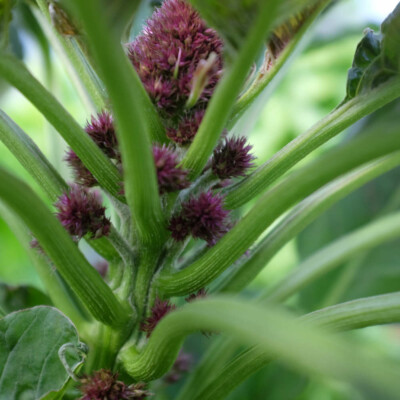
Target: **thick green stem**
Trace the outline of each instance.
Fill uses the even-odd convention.
[[[262,296],[263,300],[275,302],[282,302],[314,280],[339,266],[344,262],[365,251],[400,236],[400,213],[393,213],[370,223],[352,232],[341,237],[323,248],[305,260],[278,285]]]
[[[162,211],[153,157],[151,147],[151,140],[166,141],[166,136],[156,111],[149,98],[137,74],[124,53],[114,31],[107,20],[99,2],[95,0],[73,0],[71,5],[82,22],[101,75],[108,92],[117,125],[117,133],[122,154],[126,198],[130,208],[140,241],[148,247],[156,247],[163,243],[166,232],[164,217]]]
[[[322,188],[301,202],[273,228],[261,242],[256,247],[252,252],[250,258],[239,267],[237,271],[225,280],[218,291],[227,292],[238,292],[248,285],[268,263],[281,248],[303,230],[307,226],[325,211],[335,203],[366,183],[392,169],[400,164],[400,153],[396,153],[361,168],[346,176],[337,180]]]
[[[395,132],[386,134],[384,141],[380,135],[365,135],[330,151],[326,154],[310,163],[305,167],[290,174],[287,178],[263,195],[243,219],[213,247],[206,254],[185,270],[172,274],[161,274],[157,281],[157,286],[164,296],[181,295],[197,291],[212,281],[248,250],[255,241],[280,215],[297,202],[337,177],[365,163],[400,150],[400,136]]]
[[[239,207],[260,194],[292,167],[314,150],[329,140],[360,119],[378,109],[397,98],[400,92],[400,78],[393,78],[393,79],[366,94],[358,96],[351,100],[341,105],[323,119],[317,123],[306,132],[295,139],[283,148],[270,159],[237,185],[227,190],[225,201],[225,206],[230,209],[234,209]]]
[[[337,331],[343,331],[357,329],[365,327],[397,322],[400,322],[400,293],[395,293],[391,294],[361,299],[320,310],[302,317],[302,320]],[[192,396],[193,400],[220,400],[225,399],[227,395],[253,374],[269,363],[273,358],[270,354],[263,352],[261,348],[257,346],[245,350],[224,366],[213,378],[209,383],[196,388],[196,396]]]
[[[104,282],[96,270],[89,264],[60,223],[31,189],[17,178],[4,170],[0,168],[0,197],[8,207],[14,211],[25,223],[65,280],[81,302],[85,305],[94,318],[108,325],[119,326],[127,319],[128,311],[123,308],[108,286]]]
[[[121,180],[120,174],[115,166],[89,137],[72,117],[62,106],[51,93],[46,90],[33,76],[22,63],[12,56],[0,51],[0,75],[23,94],[26,98],[32,102],[36,107],[54,127],[71,147],[89,170],[92,172],[102,187],[117,197],[121,189],[119,184]]]
[[[165,316],[153,332],[147,345],[139,355],[133,348],[122,351],[121,358],[128,373],[138,380],[149,380],[157,378],[167,371],[174,361],[185,336],[197,330],[210,330],[228,333],[243,344],[258,346],[260,352],[275,357],[279,357],[281,361],[307,373],[326,374],[333,377],[365,385],[392,396],[397,396],[400,386],[398,378],[400,370],[392,364],[365,354],[353,344],[347,344],[340,338],[299,321],[280,310],[271,307],[265,308],[234,299],[224,297],[193,302]],[[399,321],[400,317],[398,301],[392,316],[394,321]],[[381,313],[378,318],[382,319]]]
[[[236,99],[239,94],[246,79],[251,66],[258,54],[266,37],[271,29],[272,25],[278,5],[278,1],[266,1],[260,3],[260,8],[256,19],[251,27],[240,51],[232,67],[226,71],[213,96],[194,140],[182,162],[183,167],[190,170],[191,178],[197,177],[202,171],[205,166],[227,123]]]
[[[36,0],[41,13],[36,12],[36,15],[42,27],[62,61],[84,103],[90,105],[89,110],[100,111],[106,108],[107,100],[105,91],[97,77],[80,50],[75,38],[61,35],[52,25],[48,7],[48,0]]]

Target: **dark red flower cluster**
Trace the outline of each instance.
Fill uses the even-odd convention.
[[[176,143],[183,145],[190,144],[193,140],[196,134],[205,113],[205,110],[200,109],[192,112],[189,112],[185,115],[181,119],[177,126],[167,128],[167,135],[170,139]]]
[[[213,154],[212,167],[213,173],[221,179],[227,179],[235,177],[244,176],[247,170],[254,165],[252,162],[255,158],[250,152],[253,146],[246,144],[246,137],[232,137],[230,138],[225,138],[225,141],[218,145],[215,149]]]
[[[211,191],[200,193],[199,197],[192,197],[186,202],[182,203],[182,207],[180,213],[174,216],[171,220],[169,226],[173,238],[177,241],[183,241],[186,237],[190,235],[194,238],[199,238],[205,240],[210,246],[214,244],[230,229],[229,212],[223,208],[223,197],[219,195],[213,195]]]
[[[110,228],[110,220],[105,215],[105,207],[102,206],[102,201],[100,195],[96,192],[75,184],[73,184],[69,191],[60,196],[59,200],[55,205],[58,210],[57,217],[68,232],[73,236],[77,238],[81,238],[89,233],[91,238],[98,238],[109,234]]]
[[[91,116],[91,122],[88,122],[85,128],[86,132],[103,152],[109,157],[120,163],[120,153],[118,149],[118,144],[112,117],[107,111],[103,111],[95,116]],[[75,182],[86,187],[92,187],[97,185],[97,180],[89,170],[85,166],[73,150],[69,149],[67,152],[65,159],[73,170]]]
[[[198,13],[186,0],[165,0],[160,8],[156,10],[148,21],[143,33],[128,45],[130,59],[144,85],[145,89],[164,117],[168,118],[169,137],[179,143],[186,143],[191,141],[197,128],[194,123],[200,121],[195,115],[200,110],[204,110],[222,73],[223,63],[222,56],[223,44],[216,31],[208,27]],[[190,134],[186,135],[181,122],[182,118],[187,120],[183,125],[188,125],[188,121],[192,124]],[[170,126],[171,119],[175,121],[175,126]],[[176,136],[173,131],[180,132]],[[182,136],[184,140],[178,139]]]
[[[141,383],[130,385],[129,386],[122,382],[117,380],[118,374],[103,369],[96,372],[91,376],[85,377],[81,380],[81,385],[80,389],[83,395],[79,400],[122,400],[145,399],[151,394],[145,390],[145,384]]]
[[[162,301],[160,298],[156,298],[154,305],[151,310],[151,315],[147,318],[145,320],[141,325],[141,331],[146,332],[146,336],[149,337],[155,328],[162,318],[170,312],[176,309],[176,306],[170,303],[169,300]]]
[[[163,145],[164,146],[153,146],[153,153],[156,169],[159,188],[160,193],[172,192],[186,188],[190,184],[187,178],[188,171],[182,169],[178,167],[178,156],[172,147]]]

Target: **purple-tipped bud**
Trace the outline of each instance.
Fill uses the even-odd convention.
[[[91,172],[87,169],[79,158],[73,150],[69,149],[64,159],[69,165],[73,169],[74,180],[77,184],[88,187],[92,187],[98,184],[96,179]]]
[[[153,146],[153,153],[156,169],[159,188],[160,193],[172,192],[186,188],[190,184],[187,178],[188,171],[182,169],[178,167],[178,156],[171,147],[163,145],[164,146]]]
[[[81,238],[87,234],[92,238],[99,238],[109,234],[110,228],[110,220],[105,215],[105,207],[102,206],[102,201],[98,192],[94,191],[89,191],[89,189],[73,184],[68,192],[63,194],[55,205],[58,210],[57,216],[64,227],[73,237]]]
[[[255,158],[250,152],[252,146],[246,144],[246,137],[232,137],[230,138],[226,138],[224,142],[218,145],[214,150],[212,164],[212,172],[221,179],[227,179],[235,177],[244,176],[247,170],[254,165],[252,162]]]
[[[187,1],[179,0],[165,0],[160,8],[156,10],[148,21],[142,34],[129,44],[129,57],[152,100],[168,116],[180,114],[193,90],[201,89],[201,93],[196,93],[196,102],[200,105],[208,102],[220,77],[223,65],[222,56],[223,45],[215,30],[208,28],[198,13]],[[199,86],[198,82],[194,79],[199,73],[198,67],[203,64],[203,61],[210,60],[210,56],[216,60],[209,67],[202,78],[203,85]]]
[[[213,195],[211,191],[200,194],[197,198],[192,197],[186,202],[182,203],[182,208],[180,213],[172,218],[169,225],[169,229],[172,233],[172,237],[177,241],[183,241],[190,233],[193,238],[199,238],[205,240],[211,247],[230,229],[229,212],[223,208],[223,197],[219,195]]]
[[[120,157],[118,149],[118,144],[112,117],[106,110],[91,117],[91,122],[86,124],[85,130],[92,139],[105,154],[110,158],[119,159]]]
[[[183,145],[190,144],[193,140],[197,132],[201,122],[204,116],[205,110],[196,110],[196,111],[188,113],[183,118],[179,123],[177,127],[167,128],[167,135],[170,139],[176,143]]]
[[[199,292],[193,293],[184,299],[186,300],[185,301],[189,303],[198,299],[202,299],[206,298],[208,294],[206,289],[204,288],[203,288],[198,291]]]
[[[155,303],[151,310],[151,315],[147,318],[145,320],[141,325],[141,331],[146,332],[146,336],[149,337],[155,328],[162,318],[170,312],[176,309],[176,306],[170,303],[169,300],[163,301],[156,297]]]
[[[122,382],[117,380],[118,374],[103,369],[96,372],[91,376],[87,376],[82,379],[80,389],[83,394],[80,400],[122,400],[145,399],[151,394],[144,389],[146,385],[142,383],[133,384],[129,386]]]

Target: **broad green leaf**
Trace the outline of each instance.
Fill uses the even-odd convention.
[[[60,358],[60,354],[72,372],[82,364],[82,345],[79,341],[77,332],[71,321],[56,309],[51,307],[42,306],[12,313],[0,320],[0,400],[34,400],[42,398],[50,392],[60,390],[69,379],[69,375]],[[67,350],[62,356],[63,348]]]
[[[395,9],[384,21],[381,26],[381,32],[379,35],[369,28],[365,30],[364,37],[357,46],[352,66],[348,73],[347,94],[346,100],[353,98],[358,94],[367,92],[387,81],[394,76],[398,74],[400,66],[400,53],[399,49],[400,39],[399,29],[400,25],[400,4]]]

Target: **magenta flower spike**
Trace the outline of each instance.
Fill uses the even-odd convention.
[[[172,233],[172,237],[177,241],[182,241],[190,234],[193,238],[197,238],[205,240],[211,246],[215,244],[229,229],[230,225],[229,218],[229,212],[223,208],[223,197],[219,195],[213,195],[211,191],[202,193],[197,197],[193,197],[182,204],[182,208],[180,213],[172,218],[169,225],[169,229]]]
[[[148,21],[141,35],[128,45],[130,59],[152,100],[163,113],[168,116],[177,115],[181,112],[189,98],[192,98],[195,91],[196,103],[200,105],[208,102],[220,77],[223,65],[222,56],[223,43],[214,30],[208,27],[198,13],[187,1],[179,0],[165,0],[161,7],[156,10]],[[203,82],[199,85],[199,74]],[[203,66],[208,60],[207,69]]]
[[[163,145],[164,146],[153,146],[153,155],[155,163],[159,189],[160,193],[172,192],[183,189],[189,186],[189,182],[187,179],[188,171],[182,169],[178,167],[178,155],[174,151],[172,147]]]
[[[212,161],[212,172],[221,179],[227,179],[235,177],[244,176],[249,168],[255,166],[252,162],[255,158],[250,152],[253,146],[246,144],[246,137],[230,137],[232,138],[227,138],[215,148]]]
[[[99,238],[108,235],[110,230],[111,224],[109,219],[105,215],[105,207],[102,206],[101,198],[98,192],[90,190],[79,185],[73,184],[68,192],[64,193],[59,199],[55,206],[58,210],[57,217],[68,232],[73,236],[79,239],[88,234],[93,238]]]
[[[171,304],[169,300],[164,301],[156,297],[155,303],[151,310],[151,315],[147,318],[145,320],[141,325],[141,331],[146,332],[146,336],[149,337],[159,322],[163,318],[170,312],[176,309],[175,305]]]

